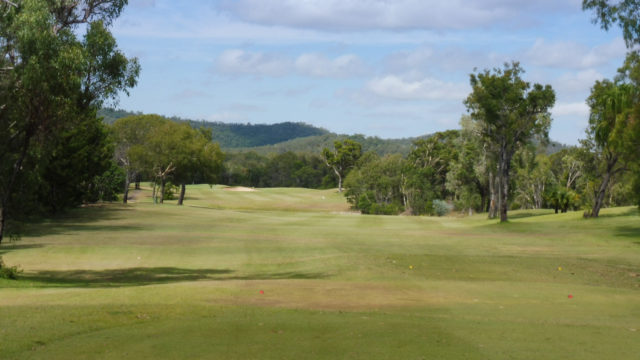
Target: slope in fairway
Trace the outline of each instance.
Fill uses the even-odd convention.
[[[305,358],[392,359],[636,359],[640,351],[640,217],[634,208],[604,209],[601,219],[583,220],[580,213],[554,214],[548,211],[513,212],[511,223],[501,225],[480,215],[466,218],[360,216],[351,212],[342,197],[333,190],[261,189],[254,191],[226,191],[223,187],[189,186],[184,207],[151,204],[149,188],[135,194],[135,202],[128,205],[111,204],[77,209],[62,217],[32,225],[21,242],[1,245],[0,253],[8,265],[18,265],[25,270],[19,281],[0,280],[0,359],[120,359],[125,358],[184,359],[294,359]]]

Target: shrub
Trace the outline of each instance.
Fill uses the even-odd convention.
[[[175,195],[179,190],[178,186],[170,182],[165,183],[164,200],[174,200],[176,199]]]
[[[0,258],[0,278],[6,279],[10,279],[14,280],[17,279],[18,274],[22,272],[22,270],[18,269],[19,268],[15,266],[11,267],[6,266],[1,256]]]
[[[447,214],[451,211],[452,207],[452,206],[445,201],[443,200],[436,200],[438,199],[432,201],[433,212],[438,216],[443,216]]]
[[[378,203],[373,203],[370,208],[370,214],[383,215],[396,215],[401,212],[403,211],[402,207],[398,205],[394,204]]]

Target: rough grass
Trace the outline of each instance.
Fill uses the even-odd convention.
[[[255,359],[345,358],[350,359],[605,359],[636,359],[640,351],[640,215],[632,208],[604,209],[602,218],[586,220],[579,213],[553,214],[547,211],[514,212],[510,224],[499,224],[480,215],[467,218],[356,216],[334,190],[263,189],[253,192],[222,191],[221,187],[189,186],[185,206],[151,205],[148,188],[137,194],[136,202],[125,206],[115,204],[78,209],[60,217],[31,226],[21,242],[0,246],[0,254],[8,265],[24,268],[19,281],[0,280],[0,359],[120,359],[124,358]]]

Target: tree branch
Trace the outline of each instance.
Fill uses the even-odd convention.
[[[2,0],[3,2],[8,4],[17,8],[18,6],[17,4],[12,2],[8,0]]]

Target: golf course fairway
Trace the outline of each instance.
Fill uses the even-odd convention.
[[[5,264],[23,269],[18,280],[0,280],[0,359],[580,359],[640,359],[640,215],[635,207],[604,209],[598,219],[583,219],[581,211],[555,215],[552,210],[510,211],[510,221],[503,225],[481,214],[465,217],[364,216],[351,211],[343,196],[334,190],[283,189],[228,189],[222,186],[189,185],[184,206],[152,204],[149,188],[132,192],[131,204],[104,204],[76,209],[59,217],[28,225],[20,241],[3,243],[0,252]]]

